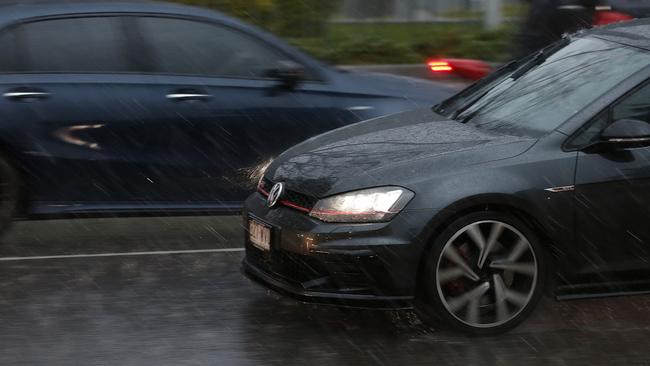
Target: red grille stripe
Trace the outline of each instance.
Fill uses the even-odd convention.
[[[306,213],[308,213],[311,211],[310,209],[293,203],[287,200],[283,200],[279,202],[279,203],[284,206]],[[262,188],[258,188],[258,190],[263,196],[268,197],[269,193],[265,190]]]
[[[305,213],[309,213],[311,210],[307,208],[293,203],[289,201],[283,200],[285,201],[281,201],[280,204],[300,211]]]

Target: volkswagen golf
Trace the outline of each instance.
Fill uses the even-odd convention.
[[[639,20],[571,35],[524,59],[511,63],[432,109],[397,114],[329,132],[289,149],[272,163],[245,206],[246,256],[242,266],[247,276],[271,288],[304,300],[353,306],[414,307],[426,321],[441,319],[459,330],[477,334],[494,334],[512,329],[529,315],[545,292],[563,299],[645,292],[650,288],[650,118],[650,20]]]

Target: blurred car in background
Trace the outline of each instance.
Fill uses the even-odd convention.
[[[328,67],[298,51],[273,36],[221,14],[199,8],[147,2],[104,3],[32,2],[0,7],[0,109],[2,113],[0,128],[0,180],[3,185],[0,219],[4,223],[17,214],[26,217],[107,214],[238,212],[266,161],[295,144],[329,130],[379,116],[435,104],[451,94],[441,84],[389,75],[351,73]]]
[[[529,13],[523,25],[518,44],[518,56],[524,56],[541,49],[549,44],[560,39],[563,35],[594,26],[600,26],[650,16],[650,1],[646,0],[531,0]]]
[[[650,1],[646,0],[606,0],[595,6],[595,11],[593,21],[593,26],[600,26],[618,22],[631,20],[637,18],[643,18],[650,17]]]
[[[520,58],[539,50],[560,39],[563,35],[573,33],[582,29],[622,22],[640,18],[650,17],[650,0],[605,0],[601,1],[591,0],[531,0],[530,9],[522,25],[522,29],[517,41],[515,54]],[[451,77],[473,81],[479,80],[491,73],[494,69],[491,64],[482,60],[445,58],[435,58],[427,61],[427,65],[434,76]]]

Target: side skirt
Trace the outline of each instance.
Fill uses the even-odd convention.
[[[642,279],[643,280],[613,282],[594,283],[558,286],[555,291],[556,299],[561,300],[573,300],[610,297],[650,294],[650,279]]]

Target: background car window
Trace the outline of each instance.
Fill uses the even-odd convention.
[[[30,23],[20,26],[21,37],[24,42],[25,54],[27,60],[26,71],[33,72],[120,72],[129,71],[129,64],[126,51],[126,42],[122,30],[120,18],[116,17],[89,17],[81,18],[55,19]]]
[[[267,72],[288,59],[283,53],[244,33],[224,27],[206,23],[181,19],[148,17],[143,17],[140,21],[142,32],[150,48],[152,58],[150,63],[156,72],[173,74],[218,76],[248,78],[260,78],[265,77]]]
[[[16,52],[9,52],[5,51],[0,53],[0,73],[4,73],[8,72],[15,71],[17,67]],[[15,32],[12,28],[12,30],[6,30],[0,34],[0,50],[16,50],[15,36]]]

